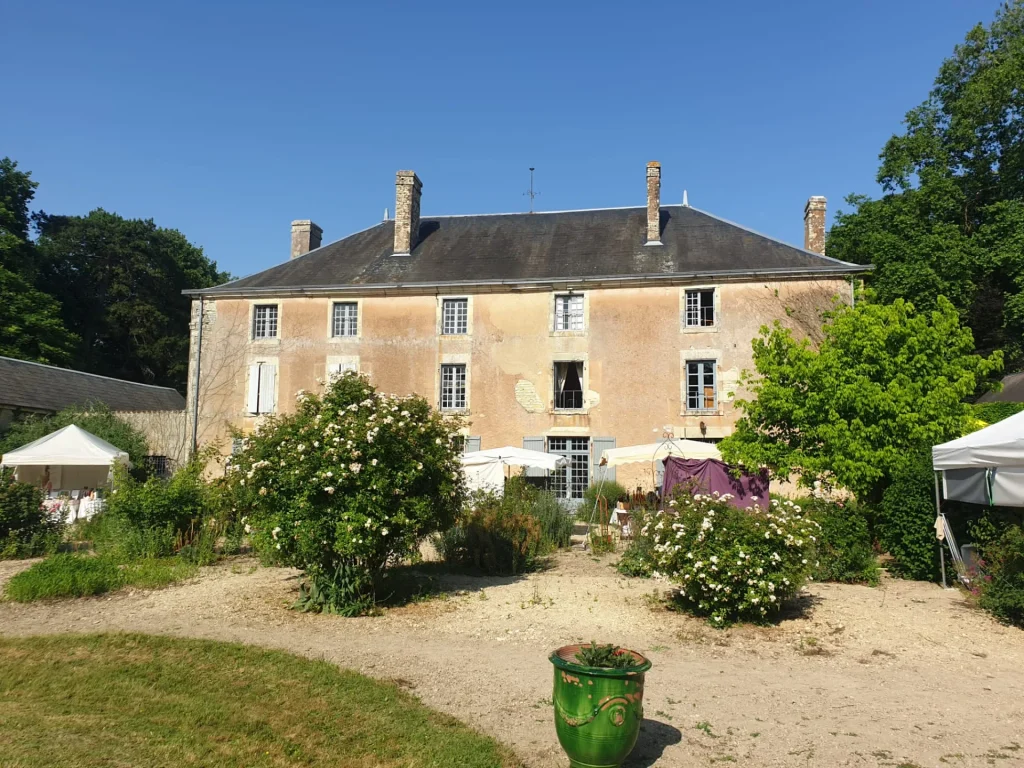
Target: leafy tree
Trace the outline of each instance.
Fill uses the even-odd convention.
[[[878,200],[856,195],[847,199],[855,211],[839,215],[828,239],[828,255],[853,262],[876,264],[871,280],[877,300],[887,303],[904,297],[924,311],[937,307],[940,295],[951,300],[982,350],[1004,349],[1014,367],[1024,361],[1024,87],[1024,0],[1007,2],[990,26],[976,25],[941,67],[928,100],[905,115],[906,132],[892,137],[884,147],[877,179],[886,194]]]
[[[100,403],[86,408],[69,407],[55,414],[46,416],[29,416],[12,424],[7,431],[0,436],[0,454],[16,449],[66,426],[74,424],[128,453],[129,459],[137,470],[143,470],[149,450],[145,436],[136,428],[116,415]]]
[[[31,219],[29,206],[34,196],[37,183],[31,179],[31,174],[18,170],[17,163],[8,157],[0,158],[0,267],[21,275],[33,275],[34,261],[29,234]]]
[[[134,381],[184,388],[187,372],[191,299],[182,295],[182,289],[210,286],[225,281],[227,276],[179,231],[157,227],[152,220],[129,220],[97,208],[85,217],[37,215],[39,286],[46,286],[61,303],[64,321],[82,336],[71,364],[77,369]]]
[[[865,501],[878,502],[892,478],[911,452],[960,436],[966,431],[972,412],[963,399],[974,394],[1001,366],[1001,352],[984,358],[975,354],[971,330],[961,327],[956,310],[949,301],[939,296],[934,310],[919,314],[910,303],[899,300],[888,306],[861,302],[856,308],[841,307],[828,314],[820,347],[815,350],[806,339],[799,341],[777,323],[771,329],[764,327],[752,346],[757,375],[743,380],[756,399],[737,401],[744,412],[735,433],[720,445],[727,460],[768,466],[777,477],[798,474],[805,485],[820,479],[847,487]]]

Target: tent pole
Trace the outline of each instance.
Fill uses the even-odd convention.
[[[935,494],[937,518],[941,516],[941,497],[939,483],[939,473],[933,471]],[[944,552],[941,539],[938,543],[940,554],[940,564],[943,588],[948,588],[947,583],[945,564]]]

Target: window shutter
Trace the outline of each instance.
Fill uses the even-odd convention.
[[[479,451],[481,450],[482,438],[478,436],[475,437],[471,436],[466,438],[464,451],[467,453]]]
[[[274,413],[275,398],[276,365],[264,364],[260,366],[259,401],[259,413]]]
[[[247,395],[247,413],[254,414],[259,412],[259,397],[260,375],[261,364],[253,364],[249,366],[249,373]]]
[[[593,458],[592,462],[593,470],[593,484],[597,484],[604,480],[613,483],[616,479],[616,470],[612,467],[604,467],[600,466],[600,462],[603,452],[616,447],[616,438],[612,437],[596,437],[592,439],[592,446]]]
[[[523,437],[523,448],[529,450],[541,452],[546,452],[545,447],[545,439],[542,435],[538,437]],[[544,469],[526,467],[524,472],[525,476],[532,477],[544,477],[548,474]]]

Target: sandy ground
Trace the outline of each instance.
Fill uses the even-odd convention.
[[[775,627],[711,630],[700,621],[662,609],[652,597],[665,583],[621,578],[611,567],[614,555],[598,560],[581,551],[558,555],[551,569],[516,580],[445,576],[444,586],[455,594],[387,611],[384,616],[353,619],[299,614],[287,609],[298,587],[295,571],[259,568],[251,559],[235,559],[204,570],[196,580],[164,590],[35,605],[0,603],[0,633],[11,635],[122,630],[237,641],[290,650],[397,682],[429,705],[449,713],[512,746],[530,767],[566,766],[555,736],[550,703],[552,672],[547,656],[554,647],[574,641],[611,641],[642,651],[654,661],[645,690],[645,724],[628,766],[695,766],[727,762],[756,766],[1010,766],[1024,763],[1024,632],[1000,626],[968,605],[961,593],[922,583],[886,580],[880,588],[814,584],[789,617]],[[26,565],[0,562],[0,583]]]

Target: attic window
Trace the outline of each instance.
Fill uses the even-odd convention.
[[[584,311],[582,294],[562,294],[555,296],[555,331],[584,331]]]
[[[569,361],[565,362],[555,362],[554,367],[554,407],[558,410],[578,410],[583,408],[583,379],[584,365],[582,361]]]

